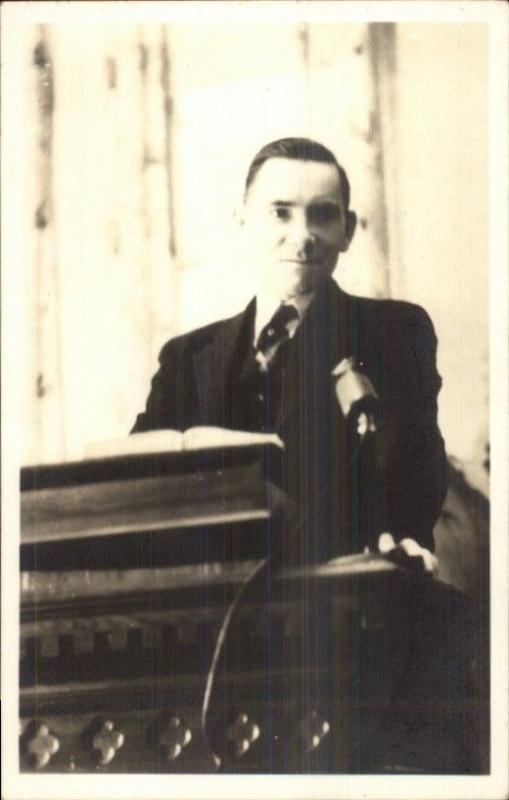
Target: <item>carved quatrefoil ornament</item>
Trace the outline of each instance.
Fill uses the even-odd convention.
[[[28,755],[34,760],[35,767],[39,769],[45,767],[50,761],[52,757],[59,749],[60,745],[59,741],[50,731],[46,724],[41,724],[37,726],[34,736],[28,741],[27,748]]]
[[[258,725],[250,720],[246,713],[240,713],[233,724],[228,728],[227,735],[228,739],[233,742],[235,755],[239,757],[243,756],[260,736],[260,729]]]
[[[172,717],[167,725],[159,736],[160,743],[164,746],[167,751],[167,760],[174,760],[179,757],[183,749],[192,741],[192,733],[190,729],[186,727],[178,717]]]
[[[320,745],[322,739],[326,736],[330,729],[330,724],[326,719],[320,716],[316,710],[312,710],[301,722],[298,727],[299,733],[304,743],[307,752],[310,753]]]
[[[93,737],[93,749],[100,751],[99,758],[99,763],[105,765],[111,762],[115,756],[117,751],[123,746],[125,737],[123,733],[114,730],[114,723],[108,720],[103,723],[101,730]]]

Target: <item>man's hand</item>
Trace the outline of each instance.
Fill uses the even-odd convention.
[[[389,532],[385,532],[380,535],[378,542],[378,548],[379,552],[395,562],[404,566],[423,571],[432,575],[437,571],[438,565],[438,560],[430,551],[422,547],[414,540],[410,538],[405,538],[396,544],[393,535]]]

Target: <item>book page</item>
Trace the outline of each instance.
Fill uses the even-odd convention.
[[[179,452],[183,450],[191,450],[215,448],[224,448],[257,444],[273,444],[283,449],[283,443],[277,434],[252,432],[248,431],[226,429],[212,426],[197,426],[187,429],[184,433],[171,429],[157,430],[134,434],[121,438],[89,443],[85,446],[84,455],[85,459],[167,452]]]
[[[273,444],[283,449],[283,443],[277,434],[253,432],[240,430],[233,430],[210,426],[197,426],[186,430],[183,434],[183,449],[188,450],[252,445],[257,444],[261,445],[266,444]]]
[[[180,452],[183,448],[183,433],[177,430],[165,429],[133,434],[127,437],[90,443],[85,446],[84,453],[84,458],[102,458],[126,455],[133,455],[164,452]]]

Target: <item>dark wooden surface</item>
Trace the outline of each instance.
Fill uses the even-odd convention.
[[[20,489],[22,493],[32,490],[38,491],[49,488],[59,488],[84,484],[96,484],[113,480],[138,479],[160,475],[195,474],[200,471],[221,470],[228,470],[236,466],[251,464],[262,465],[264,470],[276,475],[281,456],[280,448],[273,445],[252,444],[227,448],[216,447],[206,450],[190,450],[186,451],[114,456],[80,461],[22,467],[20,474]]]
[[[201,527],[268,518],[267,500],[263,485],[246,480],[246,469],[234,468],[229,471],[229,478],[226,483],[222,469],[191,475],[178,475],[150,477],[31,491],[23,493],[21,507],[22,544],[107,536],[136,532]]]
[[[32,768],[27,741],[35,724],[46,724],[61,746],[44,769],[48,771],[191,771],[270,772],[469,771],[475,763],[473,713],[468,686],[472,641],[468,609],[458,592],[416,577],[379,559],[362,556],[308,570],[273,576],[268,593],[255,586],[233,616],[225,647],[226,656],[220,659],[206,726],[202,726],[201,709],[214,648],[227,606],[257,562],[223,565],[209,565],[210,584],[205,570],[161,569],[152,588],[149,572],[145,581],[139,571],[109,575],[109,593],[102,595],[105,574],[75,573],[67,578],[68,596],[58,581],[48,588],[37,574],[23,576],[21,688],[20,707],[22,720],[21,767]],[[124,735],[124,743],[109,765],[96,764],[87,731],[102,720],[110,722]],[[174,719],[191,731],[192,742],[169,761],[159,738],[164,721]],[[303,749],[301,727],[312,713],[321,715],[331,729],[311,754]],[[233,752],[232,728],[242,714],[259,727],[261,733],[241,756]],[[358,733],[354,752],[349,744],[352,729]],[[411,720],[423,721],[423,739]],[[133,741],[138,742],[136,757],[132,757]]]
[[[232,560],[266,555],[274,535],[273,525],[286,502],[275,482],[280,464],[280,453],[278,447],[253,445],[235,448],[118,458],[23,469],[21,479],[21,567],[23,571],[101,569],[156,568],[160,566]]]
[[[239,449],[234,456],[216,453],[209,459],[125,459],[87,464],[26,471],[23,476],[20,681],[20,769],[55,772],[460,772],[477,771],[475,715],[481,702],[470,690],[474,639],[470,606],[458,592],[374,556],[353,556],[307,568],[280,569],[264,559],[280,527],[284,499],[267,475],[266,452]],[[237,598],[211,685],[208,714],[201,712],[218,635],[233,599]],[[177,474],[164,474],[170,463]]]

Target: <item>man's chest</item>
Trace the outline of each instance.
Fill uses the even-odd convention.
[[[366,375],[374,386],[384,413],[391,408],[415,404],[418,387],[418,364],[411,338],[383,324],[368,322],[360,315],[343,316],[332,312],[320,314],[311,312],[294,336],[280,347],[275,357],[266,368],[256,360],[249,329],[238,347],[229,347],[231,356],[227,358],[221,345],[225,337],[195,360],[195,389],[199,406],[201,423],[243,428],[251,417],[250,427],[261,427],[253,418],[252,411],[262,399],[264,409],[254,414],[257,419],[264,414],[262,427],[277,429],[291,416],[293,428],[309,426],[311,420],[321,419],[325,426],[336,420],[340,411],[335,389],[337,378],[334,374],[336,366],[346,359],[352,359],[358,370]],[[208,357],[212,351],[214,358]]]

